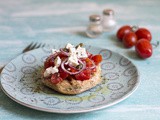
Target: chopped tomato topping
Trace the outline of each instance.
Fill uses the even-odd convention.
[[[50,55],[52,56],[49,56],[46,60],[44,64],[44,67],[45,69],[51,66],[54,66],[54,63],[55,55]]]
[[[96,66],[94,65],[98,65],[102,60],[102,56],[100,55],[94,55],[90,53],[87,50],[87,54],[88,56],[89,57],[80,59],[86,64],[86,68],[77,74],[73,75],[71,75],[66,71],[61,68],[61,66],[58,68],[59,72],[54,74],[52,74],[51,79],[50,79],[53,84],[56,84],[62,81],[68,77],[68,76],[72,76],[73,77],[77,80],[81,80],[81,81],[90,79],[90,78],[92,75],[92,73],[96,72]],[[44,67],[45,69],[51,66],[54,66],[55,65],[54,61],[57,56],[59,56],[62,61],[66,59],[68,56],[66,55],[62,52],[58,52],[54,54],[53,54],[48,57],[44,63]],[[72,73],[77,72],[84,66],[80,65],[75,67],[73,67],[69,65],[65,65],[65,67],[68,71]]]
[[[67,56],[60,52],[58,52],[54,54],[49,56],[46,60],[44,64],[44,68],[46,69],[47,68],[55,65],[54,62],[55,59],[58,55],[62,60],[66,58]]]
[[[47,61],[45,61],[44,66],[44,67],[46,70],[49,66],[50,68],[50,63]]]
[[[86,80],[90,79],[91,75],[91,70],[90,69],[86,69],[81,72],[75,75],[75,78],[78,80],[83,80],[81,81]]]
[[[85,59],[86,65],[86,67],[92,67],[93,65],[92,61],[90,60],[92,59],[87,58]]]
[[[57,53],[58,55],[56,56],[58,56],[62,59],[68,58],[67,57],[67,56],[61,52]]]
[[[61,77],[60,78],[58,73],[54,73],[56,74],[52,74],[51,79],[51,81],[53,84],[57,84],[63,80]]]
[[[68,70],[74,73],[75,72],[76,72],[78,71],[74,68],[71,67],[67,69],[70,69]]]
[[[59,74],[62,79],[66,79],[67,78],[69,74],[64,71],[60,66],[59,68]]]
[[[97,66],[102,60],[102,56],[100,55],[94,55],[92,58],[92,59],[95,63]]]
[[[91,62],[93,61],[89,58],[84,58],[86,59],[81,60],[86,63],[86,67],[88,68],[93,66],[93,62],[95,61]]]

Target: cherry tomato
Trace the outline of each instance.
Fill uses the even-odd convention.
[[[90,79],[91,75],[91,70],[90,69],[86,69],[81,72],[75,75],[75,77],[77,80],[81,80],[81,81]]]
[[[151,41],[152,37],[151,33],[150,32],[150,31],[145,28],[139,28],[136,32],[136,34],[139,40],[140,39],[145,38],[146,39],[150,41]]]
[[[51,81],[53,84],[57,84],[63,80],[61,77],[60,78],[58,73],[54,73],[56,74],[52,74],[51,79]]]
[[[125,35],[123,38],[123,43],[126,48],[130,48],[134,46],[135,45],[137,41],[137,37],[135,33],[134,32],[130,32],[126,34]]]
[[[138,40],[138,41],[135,47],[136,49],[137,54],[142,58],[145,58],[143,59],[148,58],[152,55],[152,46],[150,42],[146,39],[142,39]]]
[[[92,58],[92,59],[95,63],[97,66],[102,60],[102,56],[100,55],[94,55]]]
[[[118,30],[116,35],[119,40],[122,41],[123,38],[125,34],[131,32],[132,31],[132,27],[128,25],[124,25],[126,26],[123,26]]]

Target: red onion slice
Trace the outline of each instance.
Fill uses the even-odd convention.
[[[65,66],[64,66],[68,59],[65,59],[61,64],[61,68],[67,73],[71,75],[74,75],[79,73],[83,70],[84,70],[86,66],[85,63],[84,63],[80,60],[77,61],[81,64],[82,64],[82,67],[79,71],[75,72],[71,72],[66,69]]]
[[[47,56],[46,62],[47,61],[51,59],[55,59],[58,55],[57,51],[55,54],[51,54],[48,58]]]
[[[60,50],[64,55],[68,56],[71,55],[67,52],[62,49],[64,48],[60,48]]]
[[[93,60],[91,60],[93,66],[88,68],[93,69],[96,67],[96,66]]]

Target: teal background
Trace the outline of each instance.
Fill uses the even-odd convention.
[[[119,53],[130,59],[138,68],[140,72],[140,78],[141,82],[139,87],[136,92],[127,99],[120,103],[111,107],[101,110],[89,113],[73,114],[61,114],[47,113],[30,109],[16,103],[10,99],[0,90],[0,120],[11,120],[9,119],[18,120],[37,120],[41,119],[48,120],[50,119],[55,120],[126,120],[160,120],[160,77],[159,79],[160,71],[160,47],[156,45],[160,37],[159,31],[160,31],[159,23],[160,17],[160,0],[98,0],[54,0],[2,0],[0,2],[0,66],[4,65],[21,53],[25,46],[26,46],[33,41],[56,45],[69,42],[75,44],[82,42],[87,45],[91,45],[109,49]],[[126,24],[133,25],[137,25],[148,28],[151,32],[153,37],[152,41],[153,47],[153,54],[151,58],[144,60],[138,58],[134,51],[134,48],[126,49],[123,47],[122,43],[117,40],[115,36],[117,29],[121,26]],[[103,9],[110,8],[114,10],[116,19],[118,24],[117,28],[111,32],[106,32],[96,39],[87,38],[84,33],[88,24],[88,16],[92,14],[102,14]]]

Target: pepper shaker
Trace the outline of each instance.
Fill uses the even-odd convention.
[[[113,30],[116,26],[116,24],[117,24],[115,19],[114,12],[112,9],[105,9],[103,12],[103,19],[102,23],[104,31],[109,31]]]
[[[86,35],[91,38],[95,38],[101,35],[103,31],[103,28],[101,24],[101,17],[98,15],[91,15],[89,18],[90,22],[88,27],[86,31]]]

